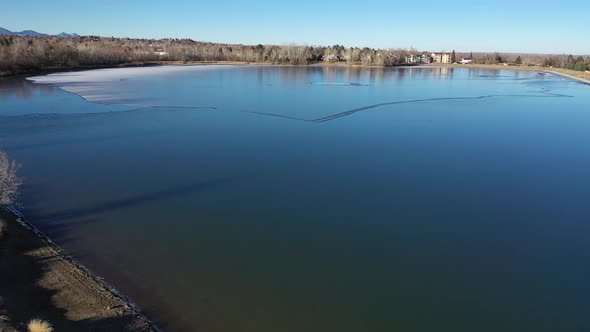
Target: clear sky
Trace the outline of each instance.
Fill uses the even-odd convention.
[[[96,1],[70,0],[49,1],[45,0],[2,0],[0,7],[0,27],[15,31],[30,29],[46,33],[75,32],[79,34],[124,37],[163,38],[189,38],[201,41],[252,44],[289,44],[362,46],[385,48],[415,48],[419,50],[442,51],[464,51],[590,54],[590,0],[548,1],[542,0],[448,1],[431,1],[419,0],[398,2],[393,0],[338,1],[278,0],[239,1],[231,0],[193,1],[103,0]]]

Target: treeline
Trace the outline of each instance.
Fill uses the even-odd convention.
[[[365,65],[382,66],[393,66],[403,64],[405,56],[409,51],[400,49],[396,50],[385,50],[366,48],[349,48],[339,45],[330,46],[264,45],[251,46],[200,42],[188,39],[166,39],[160,40],[98,37],[97,36],[69,37],[42,36],[36,37],[0,35],[0,71],[9,74],[46,69],[122,65],[120,64],[166,61],[192,62],[197,61],[231,61],[257,63],[302,65],[323,62],[345,62]]]
[[[563,56],[558,58],[556,57],[550,57],[544,60],[544,66],[553,67],[559,67],[579,71],[584,71],[589,70],[590,66],[590,58],[587,56],[585,60],[581,55],[576,58],[572,55],[566,56],[568,57]]]
[[[387,66],[405,65],[407,55],[431,54],[411,49],[381,49],[346,47],[340,45],[328,46],[268,45],[243,45],[200,42],[189,39],[165,39],[157,40],[147,39],[109,38],[94,36],[72,37],[42,36],[35,37],[8,35],[0,35],[0,75],[6,75],[44,70],[49,70],[112,66],[126,64],[174,61],[181,62],[212,61],[229,61],[253,63],[303,65],[324,62],[338,62],[374,66]],[[474,63],[528,65],[563,68],[583,71],[589,70],[590,58],[561,55],[555,55],[480,53],[457,53],[455,57],[456,61],[470,57]]]
[[[590,56],[583,57],[581,56],[574,57],[573,55],[552,55],[530,54],[511,54],[489,53],[479,53],[475,54],[471,53],[462,53],[457,55],[458,60],[462,57],[472,57],[473,63],[486,64],[504,64],[523,65],[547,67],[561,68],[579,71],[585,71],[590,70]]]

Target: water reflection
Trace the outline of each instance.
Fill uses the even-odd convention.
[[[393,68],[371,67],[345,66],[312,66],[303,68],[292,66],[282,67],[279,73],[282,82],[289,85],[296,85],[303,82],[304,83],[314,79],[320,79],[325,82],[347,82],[375,84],[393,80],[397,83],[406,79],[453,79],[453,75],[455,68],[445,67],[401,67]],[[273,68],[262,67],[258,68],[259,78],[259,84],[263,84],[263,76],[267,81],[269,76],[264,76],[264,73],[269,74],[276,69]]]
[[[122,199],[113,200],[86,207],[79,207],[67,210],[49,214],[36,216],[33,212],[33,217],[39,222],[45,224],[50,224],[61,223],[82,218],[85,219],[90,217],[94,218],[98,215],[103,213],[116,211],[122,209],[136,208],[146,204],[163,204],[163,201],[174,199],[185,196],[192,195],[200,191],[205,191],[217,186],[231,183],[243,177],[239,176],[233,176],[217,179],[212,179],[198,183],[184,185],[172,188],[169,188]]]
[[[26,80],[19,78],[12,78],[8,79],[0,79],[0,100],[6,100],[9,98],[16,98],[20,100],[25,101],[30,99],[36,94],[41,94],[45,95],[50,94],[54,92],[56,88],[52,86],[43,84],[43,85],[38,84],[34,84]]]
[[[446,67],[407,67],[389,68],[342,66],[260,66],[244,67],[226,66],[219,70],[196,70],[178,73],[176,67],[161,78],[153,76],[153,67],[145,78],[138,70],[134,71],[132,79],[117,79],[116,72],[110,72],[109,82],[93,81],[95,72],[84,72],[71,83],[69,75],[53,76],[55,84],[65,89],[79,94],[86,99],[110,105],[133,105],[135,109],[164,108],[176,108],[196,111],[209,110],[228,112],[237,111],[303,121],[318,122],[338,118],[365,110],[411,102],[437,100],[458,100],[491,96],[525,96],[525,91],[510,93],[500,90],[490,91],[483,81],[480,85],[456,81],[454,89],[445,91],[443,95],[437,94],[435,99],[423,98],[423,94],[437,93],[442,85],[439,81],[455,80],[455,78],[472,81],[497,80],[510,81],[533,79],[533,74],[485,69],[466,70],[462,68]],[[56,92],[53,86],[19,81],[8,89],[2,89],[4,95],[18,95],[22,98],[30,98],[37,90],[46,93]],[[23,107],[16,114],[20,115],[27,114],[28,109]],[[374,89],[387,89],[387,94],[380,94]],[[396,86],[396,90],[390,90],[392,86]],[[379,94],[379,100],[374,99]]]

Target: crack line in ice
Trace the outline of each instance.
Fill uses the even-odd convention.
[[[338,113],[317,118],[308,119],[282,114],[243,110],[240,112],[277,117],[293,120],[308,122],[319,123],[333,120],[364,111],[392,105],[426,102],[437,101],[464,100],[473,100],[498,97],[535,97],[539,98],[562,97],[574,97],[569,95],[554,93],[549,88],[536,84],[534,80],[527,79],[527,81],[520,83],[538,90],[529,92],[534,93],[538,95],[528,94],[494,94],[470,97],[444,97],[387,102],[369,105]],[[81,114],[28,114],[24,116],[43,116],[84,115],[101,114],[117,112],[128,112],[145,110],[150,109],[191,109],[220,110],[216,107],[212,106],[179,106],[157,105],[148,105],[118,104],[132,107],[135,106],[142,106],[130,110],[102,112]],[[60,88],[76,95],[89,102],[110,105],[118,105],[115,103],[111,103],[104,101],[92,100],[86,97],[80,93],[68,89],[62,85],[56,84]],[[338,83],[312,82],[312,84],[325,85],[353,85],[353,83]],[[51,84],[56,82],[44,82],[37,77],[27,78],[37,83]],[[80,83],[87,83],[89,82],[68,82],[72,85],[76,85]],[[563,79],[569,79],[560,75],[551,75]],[[361,87],[365,84],[357,84]],[[537,75],[540,77],[546,76],[544,75]],[[109,83],[103,81],[102,83]]]
[[[162,109],[195,110],[218,110],[218,107],[206,106],[145,106],[136,108],[121,110],[115,110],[99,112],[81,113],[31,113],[27,114],[7,115],[0,115],[0,118],[5,118],[34,117],[38,118],[51,117],[86,117],[96,115],[102,115],[116,113],[124,113],[137,112],[152,109]],[[115,104],[104,104],[107,105],[117,105]]]
[[[270,113],[255,111],[249,111],[243,110],[245,111],[240,111],[244,113],[257,114],[264,115],[274,117],[286,118],[287,119],[302,121],[306,121],[308,122],[311,120],[308,120],[301,118],[294,117],[286,115],[278,114],[274,113]]]
[[[437,98],[419,99],[402,101],[388,102],[370,105],[335,114],[315,119],[307,120],[303,120],[310,122],[319,123],[329,121],[363,111],[392,105],[423,102],[436,101],[463,100],[473,100],[489,98],[500,97],[535,97],[540,98],[563,97],[573,97],[573,96],[549,93],[547,92],[541,92],[544,93],[549,94],[549,96],[537,96],[520,94],[506,95],[488,95],[472,97],[449,97]]]
[[[305,119],[282,115],[278,114],[249,111],[244,111],[250,113],[267,115],[308,122],[319,123],[333,120],[360,112],[381,107],[402,104],[435,101],[464,100],[473,100],[500,97],[518,97],[549,98],[562,97],[573,98],[574,96],[556,93],[552,93],[551,89],[537,85],[529,80],[520,84],[534,87],[540,90],[536,91],[532,91],[543,95],[511,94],[507,94],[503,95],[501,94],[477,96],[473,97],[445,97],[421,99],[380,103],[357,108],[350,110],[314,119]]]
[[[332,86],[350,86],[359,87],[366,86],[370,86],[369,84],[350,82],[311,82],[311,85],[315,85]]]

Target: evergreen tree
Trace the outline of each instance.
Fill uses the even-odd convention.
[[[452,52],[451,58],[451,62],[454,63],[456,62],[456,54],[454,49]]]
[[[576,62],[573,56],[573,55],[570,54],[567,59],[565,64],[564,67],[568,69],[574,69]]]
[[[515,61],[516,64],[520,65],[522,64],[522,60],[520,56],[517,56],[516,60]]]
[[[584,57],[579,56],[576,60],[576,62],[573,68],[575,70],[579,71],[583,71],[587,70],[588,66],[585,62],[583,58]]]

